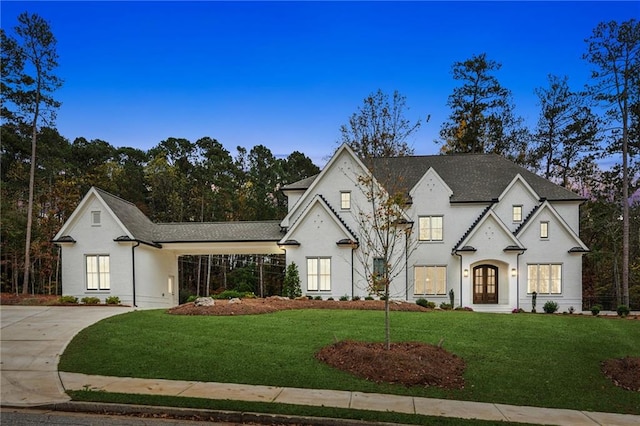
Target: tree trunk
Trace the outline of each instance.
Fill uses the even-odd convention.
[[[33,216],[33,204],[34,192],[36,157],[36,148],[37,126],[36,128],[37,112],[32,128],[32,142],[29,187],[26,236],[25,243],[25,255],[22,294],[28,294],[29,290],[30,272],[30,258],[31,240]]]

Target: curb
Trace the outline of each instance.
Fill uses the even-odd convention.
[[[155,406],[86,402],[72,402],[67,402],[44,405],[29,408],[46,409],[54,411],[100,414],[118,415],[138,417],[169,417],[179,419],[196,421],[223,422],[245,424],[276,425],[338,426],[364,426],[374,424],[380,426],[403,426],[399,423],[376,422],[347,419],[328,418],[324,417],[292,416],[286,415],[249,412],[241,412],[185,408],[162,406]]]

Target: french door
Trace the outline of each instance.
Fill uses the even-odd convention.
[[[473,300],[474,304],[498,304],[498,269],[496,266],[488,265],[475,266],[473,270],[473,289],[474,287]]]

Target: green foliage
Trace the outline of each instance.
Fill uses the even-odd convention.
[[[618,316],[623,317],[624,317],[628,316],[630,312],[629,308],[625,305],[619,305],[616,310]]]
[[[293,299],[302,295],[300,280],[298,268],[295,262],[291,262],[286,269],[285,276],[283,284],[283,295],[288,298]]]
[[[364,297],[364,300],[369,301],[374,300],[374,297],[370,296],[369,294],[368,296]]]
[[[591,310],[592,315],[595,316],[599,315],[599,314],[602,309],[602,308],[600,305],[596,304],[597,305],[593,305],[590,310]]]
[[[335,299],[332,297],[327,298],[328,301],[332,301]]]
[[[547,301],[543,306],[543,308],[544,312],[550,314],[555,313],[558,309],[558,303],[554,301]]]
[[[191,303],[195,301],[199,296],[195,295],[191,295],[186,298],[186,303]]]
[[[93,297],[87,296],[89,297],[84,297],[80,300],[83,304],[92,305],[100,304],[101,300],[97,297]]]
[[[338,299],[341,301],[347,301],[349,300],[349,296],[345,295],[342,296]]]
[[[354,296],[353,296],[352,300],[354,301],[358,301],[362,298],[360,296],[356,295]]]
[[[440,309],[445,310],[450,310],[454,307],[452,305],[444,302],[443,301],[440,305]]]
[[[251,265],[233,269],[228,275],[229,286],[234,290],[241,293],[249,292],[253,292],[256,290],[256,286],[258,282],[257,276],[255,274],[255,265]]]
[[[59,303],[64,304],[77,304],[78,302],[78,298],[74,296],[66,295],[64,295],[59,298]]]
[[[322,300],[322,297],[318,295],[319,296],[316,296],[312,299],[315,300]]]
[[[109,296],[105,299],[105,303],[108,305],[119,305],[121,302],[119,297],[117,296]]]
[[[416,300],[416,304],[423,307],[431,309],[433,309],[436,307],[436,303],[432,301],[428,301],[428,300],[424,298],[420,298]]]

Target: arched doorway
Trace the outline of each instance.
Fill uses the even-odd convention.
[[[498,304],[498,266],[484,264],[473,267],[473,304]]]

